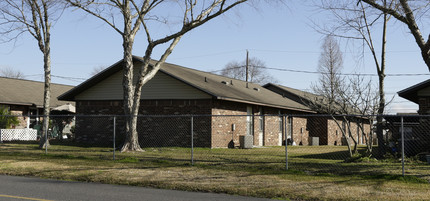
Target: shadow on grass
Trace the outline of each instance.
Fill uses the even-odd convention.
[[[313,159],[317,159],[336,160],[345,160],[349,158],[350,156],[349,152],[345,146],[345,150],[339,151],[333,151],[329,152],[312,154],[295,155],[289,156],[292,158],[296,158]],[[366,149],[362,147],[361,147],[357,149],[358,153],[363,154],[366,152]]]

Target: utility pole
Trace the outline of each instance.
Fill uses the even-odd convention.
[[[246,52],[246,82],[248,86],[249,69],[249,53],[247,49]]]

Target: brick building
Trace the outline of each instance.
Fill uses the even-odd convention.
[[[411,115],[403,117],[403,122],[406,152],[407,155],[415,155],[424,152],[430,152],[430,133],[429,135],[430,125],[430,79],[427,80],[407,88],[398,92],[399,96],[417,104],[419,107],[417,116],[411,116]],[[400,138],[400,117],[390,117],[386,120],[392,127],[391,131],[393,134],[394,138]]]
[[[278,146],[285,142],[285,135],[297,145],[310,145],[310,119],[304,116],[316,113],[303,104],[256,84],[179,66],[173,64],[165,63],[153,79],[143,86],[139,111],[139,115],[147,115],[138,118],[139,143],[143,146],[190,146],[190,118],[182,116],[167,116],[161,117],[152,115],[195,115],[193,122],[195,145],[205,147],[230,147],[239,145],[239,136],[246,135],[252,135],[254,146]],[[77,115],[119,115],[123,114],[122,61],[120,61],[59,97],[60,100],[76,101]],[[76,117],[76,141],[86,142],[109,141],[113,129],[111,123],[84,117]],[[118,136],[124,136],[124,118],[118,116],[117,127]],[[142,63],[142,58],[133,57],[135,69],[136,74]],[[282,116],[289,113],[290,117]]]
[[[342,129],[346,131],[346,123],[339,116],[337,120],[335,120],[329,115],[322,114],[318,116],[311,115],[307,117],[308,125],[308,134],[310,138],[314,137],[318,137],[320,145],[346,145],[346,141],[342,135]],[[308,106],[310,106],[309,99],[321,98],[314,94],[307,92],[276,84],[268,83],[269,84],[263,85],[263,87],[283,96],[284,97],[292,101]],[[358,144],[362,145],[366,143],[365,137],[371,132],[369,123],[365,119],[357,118],[356,120],[349,122],[350,126],[352,138],[354,138]],[[299,136],[294,136],[294,134],[298,132],[292,132],[293,134],[292,139],[297,143]],[[364,132],[361,131],[358,124],[362,124]]]
[[[14,128],[24,128],[28,127],[37,120],[37,116],[43,115],[43,106],[44,86],[44,82],[34,81],[19,79],[12,78],[0,77],[0,106],[5,107],[10,111],[11,111],[12,115],[17,115],[20,122],[19,125],[14,125]],[[50,107],[53,108],[69,103],[74,104],[73,102],[67,101],[59,101],[56,97],[62,94],[73,88],[73,86],[57,84],[51,84],[51,98]]]

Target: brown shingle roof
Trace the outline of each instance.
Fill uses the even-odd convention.
[[[244,81],[230,78],[210,73],[184,67],[168,63],[164,63],[160,70],[168,75],[185,83],[210,95],[217,99],[248,103],[258,105],[309,112],[314,113],[312,110],[302,104],[298,103],[273,92],[255,83],[247,83]],[[98,74],[59,97],[60,100],[74,100],[75,96],[89,88],[95,84],[103,80],[122,69],[122,62],[117,62],[109,68]],[[135,61],[140,61],[143,59],[137,56],[133,57]],[[152,61],[153,64],[156,61]]]
[[[290,99],[309,107],[312,107],[312,105],[317,106],[321,106],[328,105],[328,103],[324,97],[324,96],[317,95],[309,92],[303,91],[285,86],[269,83],[262,86],[264,87],[273,90],[273,91],[282,95]],[[332,105],[339,111],[343,113],[346,112],[349,114],[359,114],[361,113],[352,107],[347,105],[337,104]],[[318,99],[318,101],[314,100]],[[348,111],[343,111],[346,110]]]
[[[161,71],[211,95],[216,97],[217,99],[234,101],[237,102],[244,102],[259,105],[263,105],[281,108],[312,112],[310,109],[302,104],[298,103],[273,92],[265,88],[258,84],[249,82],[248,84],[244,81],[230,78],[206,72],[200,71],[171,64],[165,63],[161,69]]]
[[[44,83],[42,82],[26,80],[10,78],[0,77],[0,104],[28,105],[34,105],[37,107],[43,107]],[[50,107],[56,107],[68,103],[68,101],[59,101],[57,98],[59,95],[73,88],[73,86],[64,85],[56,84],[51,84],[51,98]]]
[[[273,87],[279,89],[282,91],[282,95],[290,98],[295,100],[300,103],[304,103],[302,102],[310,99],[321,98],[323,97],[315,94],[308,92],[292,88],[281,85],[273,84],[274,83],[270,83],[263,85],[263,87],[268,88]]]

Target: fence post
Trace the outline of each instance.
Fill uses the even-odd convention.
[[[287,144],[288,146],[287,137],[288,137],[287,134],[288,129],[287,126],[288,126],[287,122],[288,116],[283,116],[285,117],[281,119],[283,120],[285,125],[283,129],[285,138],[285,156],[286,165],[285,167],[287,171],[288,169],[288,151]]]
[[[191,116],[191,165],[194,165],[194,155],[193,157],[194,153],[194,149],[193,151],[194,146],[193,137],[193,116]]]
[[[401,147],[402,151],[401,149],[402,154],[401,152],[402,158],[401,157],[402,164],[402,175],[404,178],[405,174],[404,158],[404,120],[402,115],[401,120]]]
[[[115,152],[116,146],[115,148],[116,144],[116,116],[114,116],[113,119],[113,160],[115,160]]]

